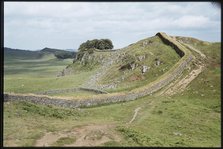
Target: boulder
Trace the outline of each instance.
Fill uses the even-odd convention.
[[[130,63],[131,70],[134,70],[136,66],[135,62],[134,64],[133,62],[131,65]]]
[[[133,62],[131,63],[129,63],[124,65],[119,68],[119,70],[127,70],[125,69],[131,70],[129,69],[134,70],[136,68],[136,64]]]
[[[155,65],[158,66],[162,63],[160,61],[157,57],[155,60]]]
[[[149,70],[147,69],[151,68],[145,65],[143,65],[142,68],[142,72],[143,74]]]
[[[145,47],[148,43],[149,42],[145,41],[143,43],[143,47]]]
[[[138,56],[138,60],[141,61],[144,59],[145,59],[145,55],[141,55],[143,56]]]

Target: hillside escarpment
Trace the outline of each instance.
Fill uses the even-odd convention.
[[[152,37],[141,40],[124,48],[111,51],[105,50],[107,51],[102,51],[96,50],[91,54],[87,52],[83,55],[81,59],[76,60],[73,65],[70,66],[70,70],[74,72],[79,72],[84,70],[82,69],[97,69],[95,74],[93,74],[81,87],[95,88],[93,89],[105,90],[108,92],[114,92],[129,91],[135,88],[141,87],[155,80],[165,73],[179,61],[181,57],[174,51],[172,47],[164,43],[160,37],[156,35]]]
[[[138,88],[136,88],[130,91],[125,91],[117,93],[104,94],[100,95],[82,98],[81,99],[73,97],[69,98],[55,98],[47,96],[43,96],[39,95],[40,96],[31,95],[9,94],[5,94],[5,101],[10,100],[21,100],[44,104],[47,105],[53,105],[65,107],[69,107],[73,108],[78,107],[91,106],[103,104],[113,103],[123,101],[135,100],[137,98],[152,94],[168,84],[181,74],[188,64],[193,58],[193,56],[189,50],[178,42],[166,34],[164,33],[158,33],[157,36],[166,44],[172,46],[175,51],[180,55],[181,59],[170,69],[169,70],[154,81],[148,84]]]

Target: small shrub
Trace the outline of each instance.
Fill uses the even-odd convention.
[[[160,110],[156,113],[160,114],[164,113]]]
[[[118,130],[123,133],[124,133],[125,137],[129,138],[135,142],[136,143],[140,145],[147,145],[145,144],[149,143],[150,139],[148,136],[148,138],[144,136],[142,136],[137,132],[136,131],[131,129],[122,128]]]
[[[73,58],[75,57],[75,54],[71,52],[58,52],[54,54],[58,59],[62,59]]]
[[[120,126],[116,128],[118,129],[117,130],[121,132],[126,138],[126,139],[130,139],[131,140],[137,144],[141,146],[146,146],[159,145],[163,145],[159,142],[161,141],[156,140],[152,140],[149,136],[145,135],[141,132],[137,131],[133,129]]]
[[[66,109],[54,108],[40,105],[36,105],[31,103],[25,102],[23,102],[22,105],[22,109],[28,112],[29,113],[36,114],[47,117],[52,117],[62,119],[67,118],[71,116],[79,117],[80,116],[78,112],[74,110]]]
[[[107,142],[106,142],[102,145],[107,146],[121,146],[119,142],[113,141],[109,141]]]
[[[75,142],[76,140],[76,138],[64,137],[60,138],[52,145],[58,146],[61,146],[71,144]]]

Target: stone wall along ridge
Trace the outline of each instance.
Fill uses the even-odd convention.
[[[27,101],[35,103],[37,103],[45,105],[51,105],[70,108],[85,107],[100,105],[114,103],[127,101],[134,100],[140,97],[147,96],[145,95],[150,95],[155,92],[159,90],[168,84],[172,81],[183,72],[186,67],[190,61],[194,58],[190,51],[183,46],[178,42],[170,37],[166,34],[161,32],[155,34],[160,37],[164,43],[171,46],[181,58],[170,70],[156,80],[147,85],[144,86],[139,88],[134,89],[128,92],[123,92],[107,94],[102,94],[82,99],[78,99],[74,97],[72,98],[74,99],[69,99],[53,97],[40,95],[33,95],[11,94],[4,94],[4,100],[5,102],[10,101]]]

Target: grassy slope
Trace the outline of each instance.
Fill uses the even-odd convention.
[[[123,135],[128,137],[125,139],[118,143],[118,145],[131,146],[139,146],[137,145],[149,146],[220,146],[220,116],[219,107],[215,108],[216,104],[211,102],[207,106],[205,102],[211,99],[205,99],[182,97],[167,98],[163,97],[158,99],[153,97],[145,97],[139,100],[121,104],[116,104],[98,107],[72,111],[59,108],[52,108],[44,106],[34,106],[33,104],[21,103],[9,103],[5,105],[5,111],[4,115],[5,121],[4,126],[5,145],[9,145],[15,143],[20,146],[33,145],[36,139],[40,138],[46,131],[52,132],[56,132],[64,129],[69,130],[80,125],[93,124],[108,124],[113,123],[122,128]],[[138,107],[142,107],[135,121],[127,127],[126,124],[132,118],[133,112]],[[141,142],[145,136],[151,139],[149,141]],[[177,136],[173,133],[181,133],[183,136]],[[17,125],[12,125],[16,122]]]
[[[183,93],[177,94],[171,97],[162,97],[150,96],[144,97],[138,100],[119,104],[113,104],[105,106],[101,106],[92,108],[86,108],[79,110],[74,110],[59,108],[36,105],[22,102],[9,103],[5,103],[4,110],[4,145],[8,146],[12,145],[25,146],[31,146],[35,144],[35,140],[41,137],[46,132],[55,132],[66,129],[66,130],[70,130],[75,127],[88,124],[108,124],[112,123],[116,125],[117,129],[124,137],[121,142],[109,142],[104,145],[109,146],[115,145],[122,146],[210,146],[220,146],[220,61],[220,43],[215,43],[206,48],[200,44],[197,44],[197,48],[202,50],[202,52],[208,56],[207,65],[206,69],[193,81]],[[132,124],[126,125],[126,123],[130,121],[137,107],[142,107]],[[7,77],[9,78],[13,76],[8,74],[5,80],[9,87],[15,82],[16,75],[12,78],[11,82],[7,82]],[[72,79],[69,81],[61,80],[67,88]],[[28,82],[32,80],[30,76],[30,80],[23,78],[23,82]],[[18,86],[14,88],[14,91],[18,91],[21,87]],[[79,74],[77,77],[81,78],[83,74]],[[44,79],[40,84],[44,85]],[[54,82],[52,80],[45,84]],[[27,87],[25,91],[30,91]],[[26,76],[26,74],[21,74],[22,76]],[[32,90],[36,90],[34,86]],[[41,71],[40,74],[45,72]]]
[[[91,66],[91,63],[84,67],[78,63],[72,64],[71,63],[71,59],[69,60],[61,60],[55,59],[54,54],[44,53],[41,58],[35,58],[29,59],[29,55],[25,54],[16,57],[12,55],[6,55],[5,58],[4,69],[5,79],[4,88],[6,92],[25,93],[33,93],[38,92],[45,91],[49,89],[56,89],[71,88],[80,86],[88,77],[96,71],[99,65]],[[141,72],[141,67],[139,66],[134,71],[128,70],[122,71],[118,70],[123,63],[124,62],[120,61],[114,64],[104,76],[101,81],[102,84],[106,83],[110,83],[115,80],[120,79],[120,76],[124,76],[125,79],[121,81],[116,89],[109,89],[108,92],[114,92],[126,90],[130,90],[134,88],[142,86],[154,80],[163,74],[175,64],[179,59],[178,55],[174,51],[171,47],[167,46],[156,36],[140,41],[122,50],[126,52],[129,55],[133,56],[136,61],[140,65],[146,65],[151,67],[147,73],[143,74]],[[67,64],[71,64],[69,67],[73,67],[73,75],[59,78],[56,78],[57,73],[63,69]],[[102,57],[106,61],[113,52],[95,52],[94,55],[96,58]],[[155,66],[155,58],[159,58],[162,63],[159,67]],[[139,56],[145,56],[146,55],[146,59],[142,61],[138,61],[137,58]],[[151,42],[148,46],[144,47],[142,45],[143,41]],[[135,80],[131,80],[131,78],[139,78]],[[17,53],[13,55],[18,55],[18,51]],[[72,95],[71,93],[66,95]],[[15,79],[19,79],[15,81]],[[163,71],[161,70],[166,69]]]
[[[37,59],[41,56],[39,51],[35,51],[23,50],[16,49],[6,48],[5,46],[4,51],[4,57],[8,59]]]
[[[118,85],[117,89],[113,89],[107,90],[113,92],[126,90],[130,90],[134,88],[142,86],[151,82],[155,80],[169,70],[180,58],[171,47],[164,44],[158,36],[153,36],[155,37],[148,38],[140,41],[130,46],[125,49],[126,53],[134,57],[139,67],[133,70],[120,71],[119,69],[123,62],[118,63],[109,70],[102,80],[102,83],[107,82],[113,82],[114,80],[123,76],[125,78]],[[150,67],[150,69],[144,74],[141,73],[141,65],[145,65]],[[157,58],[163,63],[159,66],[155,66],[155,59]],[[146,56],[145,60],[139,61],[138,59],[139,56]],[[143,42],[147,42],[146,41],[149,43],[147,46],[143,47]]]
[[[107,84],[111,84],[116,82],[118,88],[110,89],[106,89],[106,91],[111,92],[128,91],[135,88],[142,86],[151,82],[155,80],[169,70],[175,63],[179,61],[180,57],[176,53],[171,47],[163,43],[157,35],[152,37],[141,40],[122,49],[120,49],[114,52],[100,52],[96,51],[89,56],[95,57],[95,60],[91,61],[86,65],[84,67],[78,63],[74,63],[69,67],[73,67],[74,73],[76,69],[76,71],[80,71],[83,69],[87,69],[101,66],[97,65],[92,66],[96,60],[99,60],[103,61],[103,63],[108,63],[108,61],[114,60],[111,66],[107,66],[108,69],[104,75],[100,78],[98,83],[103,85]],[[138,65],[134,70],[126,69],[120,70],[121,67],[129,63],[131,58],[134,62],[134,63]],[[142,74],[142,65],[145,65],[151,68],[144,74]],[[162,63],[158,66],[155,65],[156,63],[155,59],[159,59]],[[139,56],[145,56],[145,59],[139,60]],[[144,42],[147,42],[147,45],[142,46]],[[120,56],[125,53],[124,57]],[[119,57],[116,61],[116,57]]]
[[[66,59],[62,60],[56,59],[54,55],[52,54],[44,54],[41,58],[35,59],[29,59],[29,56],[22,56],[24,57],[18,56],[20,57],[16,56],[9,57],[11,56],[5,56],[4,65],[4,91],[6,92],[25,93],[31,93],[49,90],[50,89],[70,88],[79,86],[85,79],[89,77],[89,75],[94,72],[88,71],[83,71],[83,72],[68,76],[56,78],[58,77],[56,77],[59,71],[63,70],[67,65],[72,63],[72,59]]]

